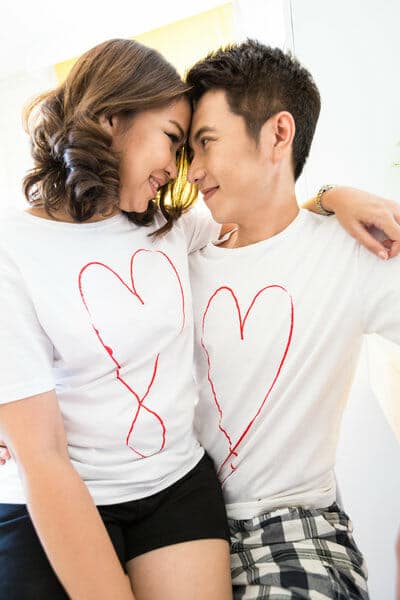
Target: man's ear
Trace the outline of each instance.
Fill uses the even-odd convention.
[[[278,150],[284,151],[292,146],[293,141],[295,134],[295,122],[293,117],[291,113],[287,111],[281,111],[272,117],[274,123],[275,141],[276,139],[275,146]]]
[[[269,150],[268,154],[273,158],[277,159],[281,159],[286,152],[291,149],[295,133],[295,124],[293,116],[287,111],[281,111],[273,116],[265,122],[260,131],[260,144],[265,148]]]

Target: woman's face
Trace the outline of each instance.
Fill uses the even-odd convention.
[[[162,108],[143,111],[136,115],[129,124],[128,128],[116,116],[111,121],[111,133],[113,137],[113,148],[120,153],[120,209],[129,212],[143,212],[147,210],[149,202],[156,196],[159,188],[177,176],[176,156],[186,139],[190,123],[191,111],[187,98],[182,98],[177,101]]]

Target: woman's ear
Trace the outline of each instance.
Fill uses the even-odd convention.
[[[114,136],[116,132],[116,123],[117,119],[113,116],[107,116],[104,114],[102,114],[99,119],[99,123],[102,128],[111,136],[114,137]]]

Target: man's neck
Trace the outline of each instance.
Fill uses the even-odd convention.
[[[266,201],[264,205],[258,210],[253,210],[237,223],[236,229],[227,240],[220,245],[227,248],[236,248],[249,245],[271,238],[286,229],[299,213],[299,208],[294,191],[293,189],[288,195],[277,194]]]

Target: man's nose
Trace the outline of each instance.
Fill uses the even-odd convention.
[[[189,183],[195,184],[199,184],[199,183],[205,176],[205,171],[203,167],[194,159],[191,163],[188,170],[187,177]]]

